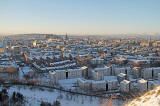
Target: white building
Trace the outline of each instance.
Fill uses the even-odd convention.
[[[98,72],[94,70],[90,71],[92,72],[92,79],[97,81],[102,80],[104,79],[103,72],[99,71]]]
[[[82,68],[79,68],[75,69],[69,69],[67,70],[68,74],[68,78],[81,78],[82,77],[82,73],[83,69]]]
[[[105,80],[97,81],[93,80],[89,80],[81,78],[79,78],[77,82],[78,82],[78,86],[82,89],[86,90],[101,91],[116,90],[118,89],[118,81],[116,80],[111,80],[106,82]]]
[[[88,77],[89,72],[88,71],[88,67],[87,66],[84,66],[80,68],[84,71],[82,71],[82,76],[84,77]]]
[[[91,63],[94,64],[104,64],[104,59],[98,58],[93,58],[92,60],[91,58]]]
[[[158,73],[158,81],[160,81],[160,73]]]
[[[127,94],[130,90],[130,81],[126,80],[124,80],[120,82],[120,91],[122,92],[126,92]]]
[[[154,89],[155,85],[154,81],[148,81],[148,90],[150,90]]]
[[[153,75],[154,74],[152,74],[153,72],[152,68],[146,68],[142,70],[142,78],[147,79],[152,79]]]
[[[134,67],[133,70],[133,77],[136,78],[140,78],[141,74],[141,70],[140,67]]]
[[[121,73],[127,74],[128,73],[129,74],[131,70],[131,68],[129,67],[115,67],[114,69],[114,73],[116,76]]]
[[[106,83],[108,83],[108,90],[116,90],[118,87],[118,81],[116,80],[110,80]]]
[[[59,80],[66,79],[70,78],[68,79],[75,78],[82,78],[83,71],[87,71],[85,69],[87,68],[81,67],[79,68],[73,69],[63,70],[49,71],[51,82],[56,83],[57,85],[58,81]]]
[[[82,89],[87,90],[100,91],[101,90],[102,91],[106,90],[106,82],[104,80],[102,81],[86,80],[88,79],[79,78],[77,82],[78,82],[78,86]]]
[[[111,76],[111,67],[105,66],[106,67],[98,68],[93,69],[97,72],[102,72],[103,76]]]
[[[147,90],[148,86],[147,88],[148,85],[147,84],[147,80],[142,79],[138,81],[138,88],[140,92],[148,91]]]
[[[125,75],[127,74],[121,73],[119,74],[118,74],[117,78],[119,82],[120,82],[126,79],[127,76]]]
[[[160,73],[160,67],[154,67],[153,69],[152,67],[153,73],[153,78],[156,79],[158,78],[158,73]]]
[[[130,80],[130,91],[134,92],[138,92],[138,84],[135,82],[131,82]]]
[[[83,89],[87,90],[91,90],[92,88],[91,83],[92,85],[92,81],[90,80],[86,80],[84,79],[83,85]]]
[[[102,81],[92,81],[92,90],[95,91],[106,91],[106,83],[103,79]]]
[[[57,70],[55,71],[51,71],[49,72],[51,81],[52,83],[57,84],[58,82],[58,80],[66,79],[66,71],[64,70]]]

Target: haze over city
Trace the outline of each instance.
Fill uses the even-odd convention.
[[[80,35],[87,35],[91,34],[96,35],[119,34],[151,34],[160,33],[160,20],[159,22],[160,16],[160,5],[159,7],[160,1],[158,0],[0,0],[0,33],[4,34],[31,33],[45,33],[64,34],[66,33]]]
[[[0,0],[0,106],[160,106],[160,23],[160,0]]]

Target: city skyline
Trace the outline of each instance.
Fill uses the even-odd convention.
[[[127,0],[100,0],[102,1],[96,0],[56,0],[37,0],[39,1],[33,0],[13,0],[15,1],[7,0],[0,0],[0,33],[44,33],[65,34],[66,32],[70,34],[78,34],[82,35],[97,34],[103,35],[110,34],[136,33],[140,34],[145,33],[151,34],[156,33],[160,33],[159,29],[160,25],[159,18],[160,20],[160,11],[159,0],[148,1],[144,0],[133,0],[135,1]]]

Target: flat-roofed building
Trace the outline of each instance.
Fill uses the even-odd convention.
[[[152,79],[153,75],[153,71],[152,68],[146,68],[142,70],[142,78],[147,79]]]
[[[120,82],[120,91],[122,92],[126,92],[127,94],[130,90],[130,81],[126,80],[124,80]]]
[[[147,80],[141,79],[142,80],[138,80],[138,90],[141,92],[147,91],[148,85]]]
[[[117,78],[119,82],[119,83],[127,78],[127,75],[123,73],[119,73],[121,74],[118,74]]]

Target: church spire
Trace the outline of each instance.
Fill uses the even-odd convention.
[[[66,34],[65,39],[68,40],[68,36],[66,32]]]

